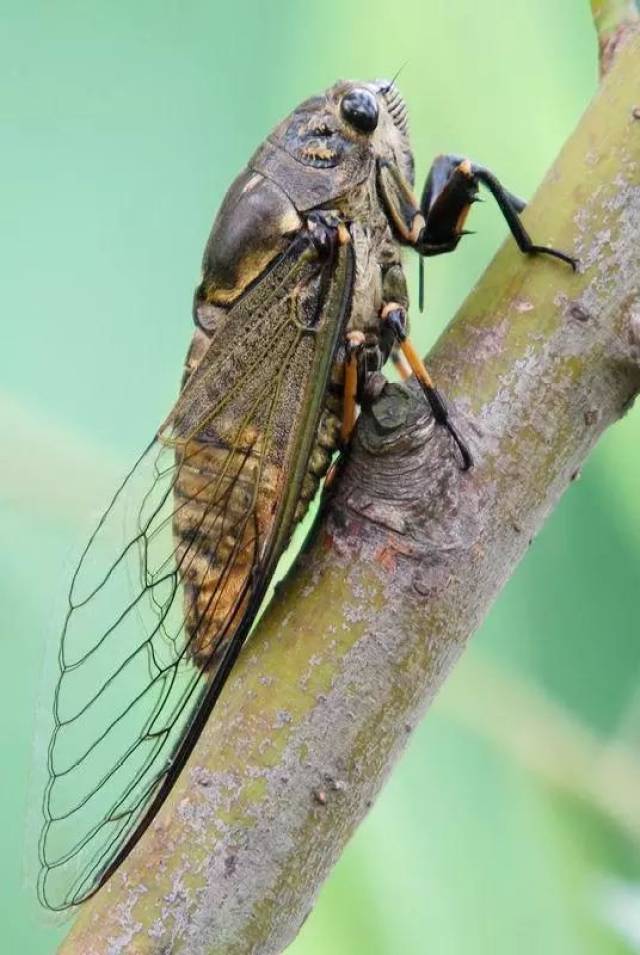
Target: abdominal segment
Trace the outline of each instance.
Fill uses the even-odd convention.
[[[243,616],[249,598],[251,575],[257,567],[274,521],[282,476],[279,468],[264,459],[262,437],[254,428],[245,427],[232,444],[222,441],[191,439],[176,451],[181,460],[174,488],[175,508],[173,522],[177,566],[184,593],[184,623],[187,633],[187,654],[201,669],[208,669],[216,663]]]

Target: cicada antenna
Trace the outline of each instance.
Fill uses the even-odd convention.
[[[380,87],[380,92],[386,94],[394,85],[398,77],[408,63],[410,61],[406,60],[400,67],[396,72],[390,81],[385,85]]]

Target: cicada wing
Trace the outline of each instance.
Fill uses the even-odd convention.
[[[123,861],[159,808],[190,753],[248,633],[278,559],[287,542],[318,419],[335,348],[349,311],[354,266],[351,245],[339,247],[321,264],[303,235],[295,240],[264,277],[230,312],[224,328],[213,340],[160,433],[137,462],[92,535],[73,577],[59,652],[59,676],[55,692],[40,852],[39,898],[50,909],[64,909],[89,897]]]

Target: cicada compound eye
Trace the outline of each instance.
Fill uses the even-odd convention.
[[[355,88],[345,95],[341,102],[341,112],[346,121],[359,131],[365,133],[370,133],[374,131],[378,123],[379,114],[377,98],[371,91],[365,88]]]

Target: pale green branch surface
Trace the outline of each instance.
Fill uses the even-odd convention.
[[[636,0],[591,0],[591,8],[593,21],[598,36],[601,74],[603,75],[608,71],[621,44],[640,27],[640,17]]]
[[[535,238],[578,253],[582,263],[578,276],[553,260],[523,258],[509,240],[430,355],[430,363],[473,450],[477,466],[467,474],[459,471],[446,433],[434,426],[421,398],[392,385],[371,412],[362,416],[351,458],[310,544],[276,596],[241,659],[183,775],[152,828],[112,881],[81,912],[61,951],[65,955],[240,954],[281,952],[297,933],[329,871],[380,788],[418,720],[534,536],[605,428],[624,413],[640,389],[640,125],[632,112],[640,97],[640,37],[631,37],[526,214],[526,224]]]

